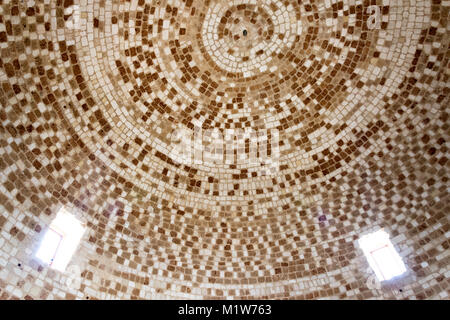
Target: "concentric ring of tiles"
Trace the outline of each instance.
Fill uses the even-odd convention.
[[[230,297],[295,298],[448,297],[448,152],[449,4],[445,1],[241,1],[71,1],[0,1],[0,99],[1,103],[0,222],[0,289],[3,297],[192,298]],[[282,147],[275,174],[267,175],[255,164],[182,164],[173,150],[173,131],[198,128],[278,130]],[[82,267],[80,288],[67,287],[65,277],[40,266],[32,257],[42,231],[63,204],[88,223],[89,231],[73,263]],[[403,292],[384,287],[379,291],[367,287],[366,263],[355,243],[360,234],[381,227],[387,227],[411,271],[402,284]],[[368,28],[370,5],[380,8],[380,27]],[[74,5],[80,5],[80,25],[72,26]]]
[[[272,1],[261,1],[253,4],[245,0],[233,2],[231,7],[229,2],[217,2],[212,4],[204,15],[205,19],[202,24],[201,34],[206,53],[212,59],[214,63],[226,72],[242,74],[244,78],[257,75],[267,70],[267,65],[275,56],[291,49],[296,36],[301,34],[301,20],[296,18],[300,11],[291,4],[287,8],[282,2]]]

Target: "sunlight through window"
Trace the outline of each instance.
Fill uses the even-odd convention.
[[[37,258],[46,263],[52,268],[60,271],[64,271],[76,249],[84,233],[85,229],[81,222],[63,208],[61,208],[57,214],[56,218],[53,220],[44,236],[36,255]]]
[[[389,280],[406,272],[406,268],[400,256],[389,239],[389,235],[382,229],[380,230],[362,237],[358,242],[366,257],[370,266],[374,271],[379,281]]]

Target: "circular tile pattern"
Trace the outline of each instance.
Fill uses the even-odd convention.
[[[0,131],[1,154],[0,163],[0,249],[5,258],[0,261],[0,292],[4,297],[59,298],[203,298],[220,297],[243,298],[418,298],[447,297],[448,247],[448,160],[449,6],[446,1],[268,1],[121,0],[101,1],[16,1],[0,0]],[[73,262],[80,275],[68,275],[78,288],[65,286],[65,274],[54,274],[32,257],[43,233],[62,204],[87,223],[88,232]],[[367,265],[356,242],[360,234],[385,226],[409,268],[408,278],[379,290],[367,287]],[[247,161],[259,133],[270,142],[257,151],[267,153],[263,162]],[[232,158],[226,158],[227,142],[232,144]],[[36,281],[44,272],[46,284]],[[220,135],[222,145],[213,144]],[[202,158],[195,156],[199,146]]]
[[[239,73],[245,78],[258,75],[268,70],[268,66],[275,55],[292,48],[297,35],[301,33],[301,21],[296,18],[300,14],[298,6],[286,6],[280,1],[261,1],[254,4],[250,1],[234,1],[232,6],[225,2],[217,2],[210,6],[205,14],[201,31],[203,44],[207,55],[221,69],[229,73]],[[244,31],[248,33],[248,37],[242,35]]]

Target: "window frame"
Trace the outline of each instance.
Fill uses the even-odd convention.
[[[363,252],[368,263],[371,268],[380,282],[389,281],[393,280],[399,277],[404,276],[408,269],[401,256],[394,246],[388,233],[383,228],[376,231],[363,235],[358,241],[359,246]],[[386,268],[380,260],[374,253],[381,250],[387,250],[385,254],[389,254],[389,259],[396,267],[396,272],[392,272],[392,276],[386,274]]]
[[[55,217],[51,222],[46,231],[35,254],[35,257],[53,269],[63,272],[65,271],[77,249],[86,231],[86,225],[76,217],[68,211],[65,207],[61,207],[58,211]],[[45,239],[49,232],[59,237],[58,243],[55,248],[50,251],[47,257],[39,256],[39,253],[42,249],[45,253]]]

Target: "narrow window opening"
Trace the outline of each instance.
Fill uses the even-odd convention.
[[[63,207],[59,210],[55,219],[53,220],[43,238],[39,248],[36,254],[36,257],[54,269],[61,271],[65,270],[73,255],[76,250],[85,230],[85,228],[82,223],[71,214]]]
[[[382,229],[373,233],[363,236],[358,242],[366,257],[370,266],[374,271],[379,281],[385,281],[401,275],[406,272],[406,268],[400,256],[389,239],[389,235]]]

